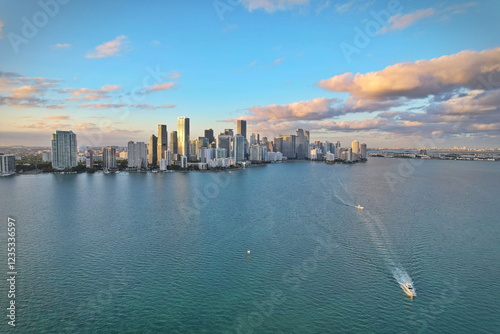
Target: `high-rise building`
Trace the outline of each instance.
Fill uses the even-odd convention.
[[[367,145],[364,143],[362,143],[360,147],[360,158],[362,159],[366,159],[366,157]]]
[[[283,155],[289,159],[294,159],[297,157],[296,152],[296,136],[294,135],[282,135],[282,141],[283,139],[282,147],[282,151]]]
[[[303,160],[307,157],[307,153],[306,152],[308,148],[308,146],[306,142],[306,138],[304,134],[304,130],[302,129],[297,129],[296,132],[296,144],[295,142],[296,148],[296,153],[297,159]]]
[[[241,134],[246,140],[247,129],[246,131],[247,127],[246,120],[237,120],[237,134]]]
[[[234,132],[233,129],[225,129],[224,132],[224,134],[230,136],[234,136]]]
[[[359,141],[355,140],[353,141],[352,141],[351,145],[352,151],[353,153],[358,154],[359,152],[360,147],[359,146]]]
[[[353,160],[358,160],[359,156],[360,149],[359,142],[360,141],[355,140],[353,142],[352,140],[351,147],[353,156]]]
[[[231,136],[227,135],[219,135],[218,138],[218,148],[222,148],[226,149],[226,154],[228,154],[229,154],[231,146]],[[222,158],[227,158],[228,156],[226,155],[226,156]]]
[[[238,134],[234,136],[234,142],[233,147],[234,145],[234,157],[235,161],[237,164],[243,162],[245,159],[245,151],[244,144],[245,140],[243,136],[239,134]]]
[[[56,132],[52,134],[52,167],[56,169],[65,169],[77,166],[77,145],[76,134],[71,131],[61,131],[57,130]]]
[[[112,146],[106,146],[108,147],[103,147],[102,152],[103,156],[102,157],[103,169],[107,169],[116,168],[116,147]]]
[[[179,117],[177,121],[177,126],[178,148],[178,154],[188,157],[190,156],[189,148],[190,144],[190,119],[186,117]]]
[[[283,138],[281,137],[275,137],[274,140],[273,148],[273,152],[283,152]]]
[[[177,154],[178,152],[178,135],[177,131],[172,131],[170,132],[169,151],[173,152],[171,153],[173,154]]]
[[[167,125],[159,124],[158,127],[157,148],[157,163],[159,166],[159,162],[163,157],[164,159],[164,153],[168,148],[168,140]]]
[[[204,132],[205,137],[208,139],[208,143],[210,144],[214,142],[215,140],[214,133],[213,129],[209,128],[211,129],[206,129]]]
[[[305,145],[306,149],[306,158],[310,158],[310,152],[307,148],[309,147],[310,143],[310,132],[308,131],[304,131],[305,137],[305,141],[306,141]]]
[[[14,174],[16,170],[15,167],[15,155],[11,154],[8,154],[0,153],[0,174],[5,175],[9,175]]]
[[[157,163],[157,138],[153,133],[150,138],[148,148],[148,164],[151,165],[155,166]]]
[[[147,145],[143,142],[139,142],[135,143],[132,141],[128,141],[128,168],[136,168],[140,169],[143,168],[147,168],[148,163],[147,156]]]
[[[255,144],[259,144],[259,134],[256,133],[252,133],[250,136],[250,146]]]
[[[85,154],[86,162],[86,168],[93,168],[94,162],[94,151],[92,150],[87,150]]]

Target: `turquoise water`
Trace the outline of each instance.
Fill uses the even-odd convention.
[[[426,161],[373,158],[369,162],[352,165],[329,165],[311,162],[292,162],[229,172],[51,175],[26,175],[0,179],[1,203],[0,257],[6,259],[6,224],[8,215],[17,220],[17,333],[495,333],[500,325],[500,285],[499,164],[494,162]],[[418,296],[411,301],[398,286],[398,281],[413,281]],[[0,285],[2,309],[7,307],[7,283],[2,278]],[[3,314],[0,333],[12,332]],[[5,264],[0,272],[8,272]],[[364,210],[354,208],[363,204]]]

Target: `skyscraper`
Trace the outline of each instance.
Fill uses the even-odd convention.
[[[128,168],[146,168],[148,163],[147,158],[147,145],[143,142],[139,142],[135,143],[132,141],[128,141]]]
[[[157,165],[159,165],[159,161],[163,158],[164,153],[168,148],[168,142],[167,125],[165,125],[159,124],[158,126],[157,153]]]
[[[362,159],[366,159],[366,155],[367,145],[364,143],[362,143],[360,147],[360,158]]]
[[[56,169],[64,169],[73,167],[77,166],[77,145],[76,134],[71,131],[61,131],[57,130],[56,132],[52,134],[52,167]]]
[[[226,154],[227,154],[230,152],[231,136],[225,135],[219,135],[218,138],[218,148],[222,148],[226,149]],[[228,156],[226,155],[226,156],[224,158]]]
[[[294,135],[282,135],[283,142],[282,143],[282,151],[283,155],[287,157],[289,159],[294,159],[297,157],[296,152],[296,136]]]
[[[209,140],[208,141],[209,144],[214,142],[215,140],[214,136],[214,132],[213,129],[209,128],[211,129],[206,129],[204,132],[205,137]]]
[[[172,131],[170,132],[169,151],[173,152],[171,153],[173,154],[177,154],[178,152],[178,137],[177,131]]]
[[[112,146],[106,146],[108,147],[103,147],[102,158],[103,165],[103,169],[108,169],[117,167],[116,166],[116,147]]]
[[[237,120],[237,134],[241,134],[246,140],[246,136],[247,132],[246,129],[247,127],[246,120]]]
[[[306,138],[304,134],[304,130],[302,129],[297,129],[296,132],[296,151],[297,159],[298,159],[302,160],[306,158],[307,154],[306,152],[308,148],[306,145]]]
[[[234,158],[236,163],[240,163],[244,161],[245,157],[245,151],[244,144],[245,138],[241,135],[237,134],[234,138],[234,145],[233,143],[234,149]]]
[[[359,152],[360,150],[359,141],[355,140],[353,141],[352,141],[351,145],[353,160],[358,160],[359,158]]]
[[[274,139],[273,152],[279,152],[283,153],[283,138],[281,137],[275,137]]]
[[[157,163],[157,138],[153,133],[150,138],[148,148],[148,164],[151,165],[156,165]]]
[[[178,148],[178,154],[183,155],[187,157],[189,157],[190,153],[189,151],[190,141],[190,119],[185,117],[179,117],[177,121],[177,126]]]

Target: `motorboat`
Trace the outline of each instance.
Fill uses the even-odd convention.
[[[364,207],[360,205],[357,205],[357,209],[360,210],[364,210]]]
[[[402,283],[398,282],[405,293],[407,295],[411,298],[415,297],[416,295],[415,289],[411,283]]]

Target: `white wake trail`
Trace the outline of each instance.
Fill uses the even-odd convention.
[[[401,264],[396,260],[397,258],[391,247],[391,241],[388,236],[388,233],[383,223],[380,218],[372,214],[366,209],[359,213],[361,219],[369,231],[372,242],[375,244],[377,250],[380,254],[386,265],[396,281],[403,284],[409,283],[413,285],[411,277]],[[346,205],[356,207],[355,205],[350,204],[345,201],[335,192],[337,199]],[[343,183],[340,180],[339,183],[347,195],[352,198]],[[353,204],[354,201],[350,200]]]

